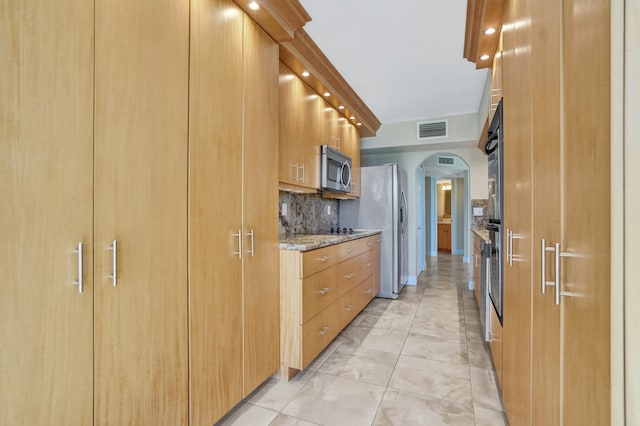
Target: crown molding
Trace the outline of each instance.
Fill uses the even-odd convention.
[[[293,40],[280,42],[280,60],[299,75],[305,70],[312,74],[303,80],[321,95],[326,91],[332,93],[330,97],[324,99],[337,109],[342,104],[345,108],[340,112],[347,117],[353,116],[357,119],[349,121],[353,123],[359,122],[363,125],[358,126],[361,137],[370,137],[375,135],[381,124],[379,120],[352,88],[306,32],[301,28],[295,31]]]
[[[467,11],[464,48],[464,58],[476,64],[476,69],[488,68],[491,67],[498,45],[501,29],[504,4],[504,0],[467,0]],[[497,31],[491,35],[486,35],[482,32],[489,27],[494,27]],[[484,54],[490,55],[488,59],[482,60],[479,58]]]
[[[312,19],[298,0],[257,0],[261,7],[258,11],[251,10],[248,6],[249,0],[234,0],[235,3],[277,42],[281,42],[293,40],[295,31],[301,28]]]

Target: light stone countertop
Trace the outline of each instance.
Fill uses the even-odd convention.
[[[486,242],[490,242],[489,231],[482,229],[472,228],[472,231],[483,240]]]
[[[280,238],[279,247],[282,250],[290,250],[307,251],[345,242],[367,237],[381,233],[381,230],[355,230],[353,234],[295,234],[289,237]]]

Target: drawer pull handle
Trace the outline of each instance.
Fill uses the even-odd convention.
[[[367,263],[367,267],[369,268],[373,265],[372,262],[368,262],[370,263]]]
[[[350,304],[346,306],[345,309],[347,312],[351,312],[352,311],[354,306],[352,305],[354,304]]]
[[[319,293],[323,295],[327,293],[330,289],[331,288],[324,288],[320,290],[319,289]]]
[[[324,256],[318,259],[321,262],[325,262],[331,258],[328,256]]]
[[[374,244],[370,241],[368,241],[367,244],[368,246],[372,246]]]
[[[367,294],[371,294],[373,291],[374,290],[370,288],[365,291]]]
[[[319,332],[322,336],[326,335],[330,329],[330,327],[328,326],[324,326]]]
[[[354,274],[352,273],[345,275],[345,278],[349,279],[349,280],[353,278],[354,276]]]
[[[354,250],[352,249],[348,248],[344,250],[348,253],[350,253]]]

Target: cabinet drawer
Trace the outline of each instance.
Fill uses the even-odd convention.
[[[338,311],[338,305],[334,303],[311,319],[302,326],[302,365],[305,369],[313,359],[336,337],[340,330],[340,314]]]
[[[303,304],[301,324],[308,320],[335,301],[338,297],[337,273],[338,269],[335,266],[321,271],[317,273],[307,277],[302,280],[302,296]]]
[[[355,286],[362,282],[364,278],[373,273],[372,251],[370,251],[347,260],[338,265],[338,291],[339,297],[350,291]]]
[[[375,237],[366,237],[368,238],[363,238],[346,242],[338,245],[340,249],[340,260],[343,261],[359,255],[370,250],[374,249]]]
[[[364,308],[375,295],[373,285],[373,274],[340,298],[337,303],[341,317],[341,328],[343,328],[351,322]]]
[[[332,266],[339,262],[340,250],[340,245],[335,245],[326,247],[301,253],[302,259],[301,279],[317,272]]]

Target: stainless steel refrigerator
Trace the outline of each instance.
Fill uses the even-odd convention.
[[[408,213],[406,192],[407,178],[406,172],[399,168],[398,164],[393,163],[380,166],[361,168],[361,197],[356,200],[344,200],[340,202],[339,211],[339,221],[340,227],[359,229],[378,229],[382,231],[381,238],[381,256],[380,291],[377,296],[385,298],[397,298],[403,286],[407,283],[408,275]]]

